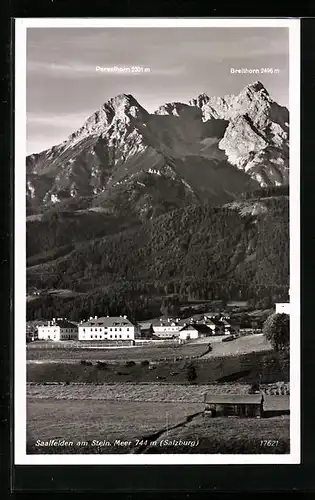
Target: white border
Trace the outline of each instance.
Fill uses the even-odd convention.
[[[14,320],[15,336],[15,384],[14,388],[15,422],[14,461],[15,465],[81,465],[108,464],[112,465],[199,464],[300,464],[300,368],[300,333],[300,172],[300,19],[182,19],[172,18],[151,19],[147,18],[135,19],[114,18],[110,19],[74,19],[20,18],[15,20],[15,250],[14,304],[15,316]],[[110,27],[230,27],[289,27],[290,99],[290,264],[290,302],[291,314],[290,349],[291,353],[290,374],[290,454],[282,455],[230,455],[192,454],[133,455],[26,455],[26,347],[25,340],[26,318],[26,230],[26,206],[25,202],[26,178],[25,160],[26,156],[26,32],[28,28],[97,27],[101,28]]]

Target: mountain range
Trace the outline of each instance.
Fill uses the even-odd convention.
[[[59,203],[75,206],[76,202],[84,208],[98,207],[109,213],[118,215],[134,213],[142,220],[188,204],[210,200],[215,204],[230,201],[241,192],[254,190],[259,187],[288,184],[289,136],[289,114],[287,109],[274,102],[261,82],[256,82],[242,89],[239,95],[233,95],[217,98],[202,94],[188,103],[172,102],[159,107],[154,113],[149,113],[129,94],[118,95],[105,103],[62,143],[40,153],[30,155],[26,158],[27,178],[27,214],[31,215]]]
[[[150,114],[130,94],[121,94],[109,100],[62,143],[40,153],[26,157],[27,193],[27,250],[28,314],[29,319],[40,319],[63,315],[78,320],[93,314],[125,314],[136,319],[144,319],[158,313],[164,295],[174,294],[182,300],[217,299],[251,299],[259,308],[286,299],[289,279],[289,246],[288,197],[289,165],[289,111],[273,101],[261,82],[256,82],[242,89],[240,94],[217,98],[202,94],[187,103],[175,102],[165,104]],[[53,295],[47,290],[57,290],[62,294]]]

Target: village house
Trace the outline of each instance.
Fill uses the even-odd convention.
[[[88,321],[82,321],[78,326],[78,340],[134,340],[139,333],[140,329],[137,327],[125,316],[113,317],[107,316],[105,317],[90,317]]]
[[[51,340],[55,341],[66,340],[78,340],[78,328],[76,324],[67,320],[63,318],[53,318],[53,321],[48,321],[47,324],[41,325],[37,327],[38,335],[38,340]]]
[[[240,330],[240,325],[235,323],[235,322],[225,318],[223,318],[220,320],[223,328],[224,334],[238,334]]]
[[[247,394],[243,395],[237,394],[210,394],[206,393],[204,399],[205,405],[204,414],[211,417],[222,416],[255,417],[262,417],[264,408],[263,409],[264,397],[260,394]]]
[[[276,303],[275,306],[275,312],[278,313],[290,314],[290,303]]]
[[[211,336],[213,334],[211,329],[206,325],[200,324],[192,324],[184,326],[180,331],[179,334],[179,339],[182,340],[196,339],[198,338]]]
[[[163,318],[152,321],[152,326],[154,335],[160,338],[170,338],[179,336],[179,331],[181,330],[182,326],[179,319]]]
[[[188,319],[187,324],[191,324],[196,325],[200,324],[205,325],[211,330],[212,334],[218,333],[218,327],[220,326],[217,320],[214,316],[210,316],[206,314],[195,314]]]
[[[137,324],[141,338],[148,339],[152,338],[153,332],[154,334],[152,324],[150,321],[141,321],[143,322],[138,322]]]
[[[38,332],[37,327],[33,324],[27,324],[26,327],[26,343],[34,341],[38,339]]]

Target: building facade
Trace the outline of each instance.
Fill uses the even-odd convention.
[[[198,339],[197,338],[212,336],[213,335],[213,331],[206,325],[202,324],[190,324],[192,325],[187,325],[182,328],[179,333],[179,339],[182,340]]]
[[[88,321],[82,322],[78,325],[78,340],[130,340],[134,340],[137,335],[138,331],[136,326],[128,320],[126,316],[112,317],[106,316],[108,317],[91,317]]]
[[[276,303],[275,305],[276,313],[288,314],[289,316],[290,312],[290,303]]]
[[[53,321],[48,321],[46,325],[41,325],[37,327],[38,335],[38,340],[51,340],[55,341],[66,340],[78,340],[78,329],[77,325],[65,319],[61,318],[53,318]]]
[[[160,320],[156,320],[152,322],[152,327],[154,335],[160,338],[167,338],[178,337],[180,331],[182,327],[178,320],[165,319],[161,318]]]
[[[197,328],[194,327],[194,325],[188,325],[190,326],[185,326],[179,333],[179,339],[182,340],[196,339],[199,337],[199,333],[197,329]]]

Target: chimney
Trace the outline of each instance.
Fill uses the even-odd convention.
[[[127,319],[127,315],[122,316],[125,318],[123,319]]]

